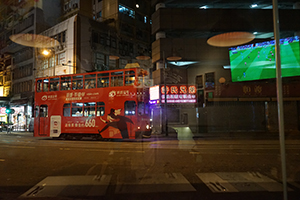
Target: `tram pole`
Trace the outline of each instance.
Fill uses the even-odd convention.
[[[273,4],[273,17],[274,33],[275,41],[276,67],[276,71],[277,93],[277,99],[278,111],[279,133],[280,144],[281,158],[282,174],[283,190],[284,200],[288,200],[287,194],[286,165],[285,141],[284,124],[283,106],[282,87],[281,63],[280,56],[280,48],[279,41],[280,37],[279,32],[279,26],[278,7],[277,0],[272,0]]]
[[[164,100],[165,98],[164,105],[164,117],[165,131],[164,129],[166,136],[168,136],[168,130],[167,125],[168,127],[167,114],[167,96],[166,81],[166,69],[167,65],[166,67],[165,57],[165,53],[163,50],[163,59],[164,75],[164,98],[165,96]]]

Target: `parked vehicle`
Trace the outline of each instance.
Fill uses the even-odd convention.
[[[13,124],[11,123],[7,123],[4,121],[0,121],[0,132],[4,131],[8,131],[8,128],[10,132],[11,131],[13,130]]]
[[[6,122],[2,121],[0,121],[0,131],[3,132],[1,131],[6,131],[7,130],[7,126]]]

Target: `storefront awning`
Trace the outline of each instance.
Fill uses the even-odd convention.
[[[29,99],[25,98],[27,99],[16,99],[11,101],[10,104],[12,106],[16,106],[21,105],[28,104]]]
[[[128,63],[127,65],[126,63],[125,69],[130,68],[139,68],[140,67],[139,63]]]
[[[9,103],[10,98],[8,97],[0,97],[0,103]]]

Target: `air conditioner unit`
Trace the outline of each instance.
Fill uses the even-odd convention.
[[[63,45],[59,45],[58,48],[58,50],[63,50],[64,49]]]
[[[73,9],[78,8],[78,3],[75,3],[72,5]]]
[[[91,46],[92,50],[97,50],[97,45],[93,45]]]
[[[64,6],[64,11],[67,11],[69,7],[68,3],[67,5],[66,3]]]

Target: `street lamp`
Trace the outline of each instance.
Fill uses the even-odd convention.
[[[48,48],[44,48],[40,50],[40,54],[44,57],[42,59],[44,63],[46,59],[47,61],[48,59],[48,65],[50,65],[50,59],[53,57],[54,60],[55,52],[54,48],[50,47]],[[51,67],[53,67],[53,70],[52,75],[55,76],[55,64]]]
[[[46,49],[45,48],[42,52],[43,55],[48,56],[50,53],[50,51]]]

